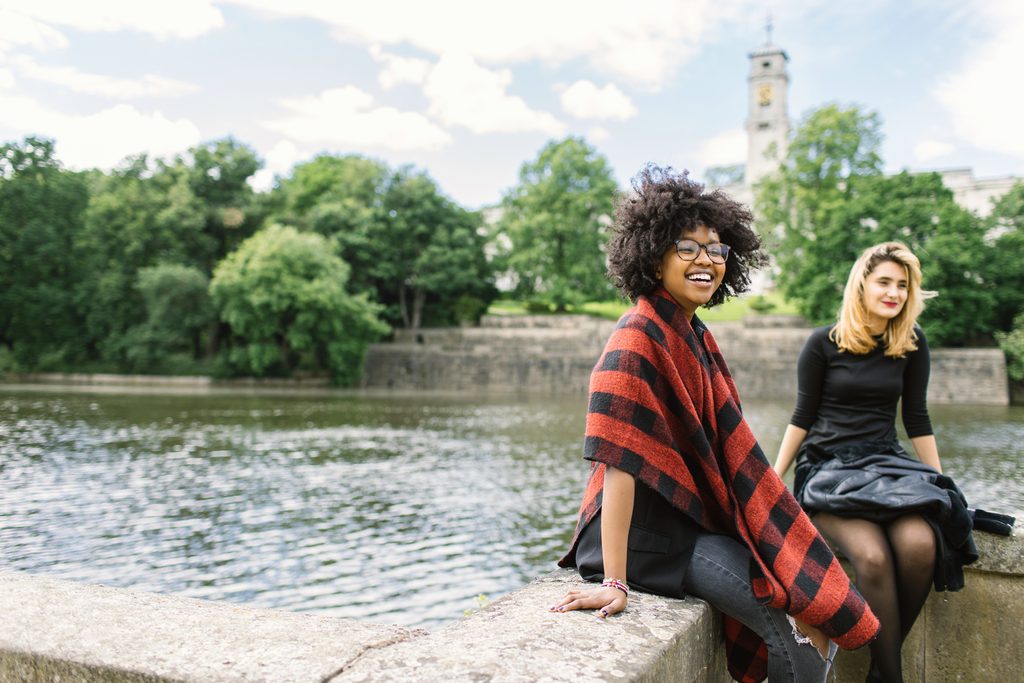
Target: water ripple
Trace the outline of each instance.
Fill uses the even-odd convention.
[[[444,397],[409,398],[138,395],[0,391],[0,566],[76,580],[253,605],[418,626],[438,626],[478,606],[477,594],[494,598],[551,569],[569,541],[587,468],[579,456],[585,403],[582,399],[510,401]],[[993,509],[1024,509],[1024,429],[1019,408],[994,411],[938,411],[935,416],[946,465],[971,499],[990,501]],[[767,452],[773,455],[787,418],[785,405],[749,404],[746,411]]]

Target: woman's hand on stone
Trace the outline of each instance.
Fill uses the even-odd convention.
[[[592,609],[597,610],[596,616],[603,618],[622,611],[626,608],[628,600],[627,595],[617,588],[604,586],[598,588],[584,591],[578,590],[571,590],[557,603],[548,609],[549,611],[562,612],[583,609]]]

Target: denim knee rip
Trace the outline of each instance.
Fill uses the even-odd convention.
[[[813,641],[810,637],[803,634],[799,629],[794,618],[790,614],[785,614],[791,626],[792,630],[792,634],[798,644],[813,645]]]

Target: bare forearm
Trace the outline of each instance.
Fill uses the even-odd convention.
[[[781,478],[787,472],[807,434],[807,430],[791,424],[787,426],[782,440],[774,466],[774,469]]]
[[[635,480],[630,474],[609,466],[606,471],[605,476],[601,516],[601,536],[603,553],[604,575],[626,581],[627,543],[633,508],[635,489]]]
[[[911,441],[915,451],[920,461],[942,472],[942,468],[934,435],[927,435],[912,438]]]

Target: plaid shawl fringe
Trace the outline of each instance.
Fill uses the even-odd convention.
[[[579,534],[599,510],[606,465],[629,472],[710,532],[727,534],[752,550],[751,581],[756,598],[821,629],[843,649],[857,649],[874,638],[879,628],[877,619],[854,587],[829,548],[766,459],[742,415],[737,390],[714,338],[697,320],[697,331],[666,290],[642,298],[621,318],[591,376],[584,457],[594,462],[569,554],[559,564],[571,566]],[[724,627],[730,673],[738,681],[757,683],[767,676],[767,649],[756,633],[726,616]]]

